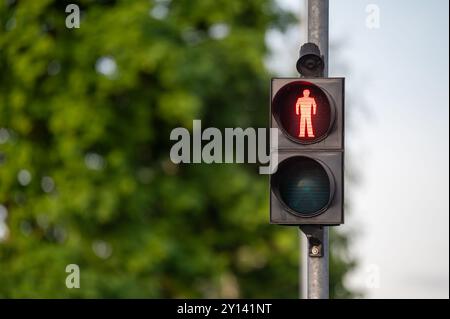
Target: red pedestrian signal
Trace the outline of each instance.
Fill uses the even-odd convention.
[[[283,86],[276,94],[273,100],[272,106],[275,119],[279,124],[279,128],[292,140],[302,144],[309,144],[318,142],[326,137],[333,123],[333,110],[329,98],[325,92],[317,86],[312,83],[304,81],[296,81]]]

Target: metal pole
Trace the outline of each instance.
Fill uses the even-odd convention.
[[[308,299],[329,299],[329,231],[328,227],[323,227],[323,239],[322,248],[323,252],[321,257],[311,257],[308,250],[304,251],[304,255],[307,259],[307,293]],[[324,69],[324,77],[328,77],[328,40],[329,3],[328,0],[308,0],[308,41],[317,44],[324,59],[325,68]]]
[[[308,297],[308,270],[307,272],[308,266],[308,260],[307,255],[309,250],[308,245],[308,241],[305,235],[304,237],[300,228],[299,234],[300,244],[299,242],[300,247],[299,262],[300,268],[299,277],[300,281],[299,286],[300,292],[299,297],[300,295],[300,299],[307,299]],[[302,255],[303,252],[303,257]]]
[[[328,49],[329,37],[328,33],[329,25],[329,4],[328,0],[308,0],[308,42],[314,43],[319,46],[320,51],[324,58],[325,69],[324,70],[324,76],[327,77],[328,75]]]
[[[308,240],[308,246],[306,250],[304,250],[304,256],[307,260],[307,299],[329,299],[329,231],[328,227],[320,226],[302,226],[301,228],[307,236],[312,236],[306,240]]]
[[[299,265],[301,265],[299,271],[299,295],[300,299],[307,299],[308,295],[308,287],[307,283],[308,277],[307,273],[308,265],[307,267],[308,261],[306,255],[308,251],[308,241],[306,236],[302,236],[302,232],[300,229],[299,234],[299,240],[300,249],[299,258]],[[308,19],[308,0],[301,0],[302,4],[300,14],[301,32],[300,36],[301,40],[301,43],[307,42],[308,34],[308,28],[302,27],[308,24]],[[304,256],[301,255],[303,251]]]

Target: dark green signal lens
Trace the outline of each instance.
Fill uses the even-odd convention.
[[[275,186],[279,196],[286,206],[295,212],[307,216],[313,216],[319,213],[329,204],[331,188],[330,185],[330,178],[325,169],[319,162],[310,158],[298,156],[290,158],[279,164],[278,170],[274,177]]]

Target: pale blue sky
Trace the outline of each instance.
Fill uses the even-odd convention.
[[[349,279],[350,284],[365,290],[367,297],[382,298],[414,298],[449,297],[449,75],[449,17],[449,2],[445,0],[371,0],[330,0],[330,76],[345,76],[349,122],[346,140],[349,160],[362,172],[362,183],[351,187],[348,194],[352,214],[341,229],[362,230],[353,240],[352,247],[361,260],[360,267]],[[268,40],[275,53],[268,62],[273,69],[284,76],[295,75],[293,67],[304,32],[302,28],[293,28],[285,35],[269,34]],[[367,4],[376,4],[380,10],[380,29],[366,28]],[[279,0],[282,5],[304,14],[305,3],[297,0]],[[379,288],[370,287],[366,284],[374,274],[374,269],[379,271]]]

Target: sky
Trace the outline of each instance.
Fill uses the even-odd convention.
[[[352,238],[351,251],[359,260],[359,266],[347,279],[350,286],[363,291],[368,298],[449,298],[449,41],[449,2],[445,0],[330,0],[330,30],[329,75],[346,77],[347,126],[346,131],[346,166],[359,176],[359,183],[349,183],[346,199],[352,209],[341,230],[356,233]],[[296,77],[295,64],[300,46],[306,39],[306,19],[298,27],[292,28],[285,33],[269,32],[266,39],[273,52],[267,60],[268,66],[279,75]],[[280,5],[305,18],[306,0],[279,0]],[[368,5],[375,5],[379,12],[379,26],[370,29],[366,22],[370,14]]]

